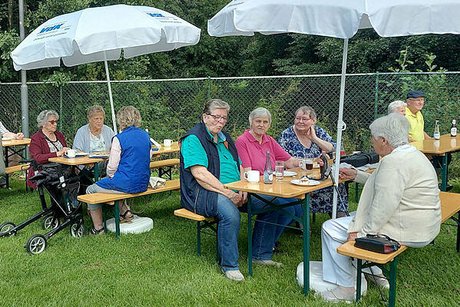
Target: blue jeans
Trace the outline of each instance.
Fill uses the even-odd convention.
[[[218,242],[218,250],[220,261],[220,265],[223,271],[234,270],[239,270],[238,263],[238,237],[240,226],[240,213],[238,209],[228,197],[218,193],[217,204],[218,234],[217,232]]]
[[[287,225],[291,223],[295,212],[294,206],[293,206],[282,209],[290,215],[286,215],[281,211],[274,211],[258,214],[255,222],[253,234],[253,250],[252,255],[253,259],[264,260],[271,260],[275,243],[279,238]],[[251,206],[252,210],[259,210],[271,207],[261,200],[251,196]],[[276,205],[281,205],[296,201],[294,198],[277,198],[272,202]],[[272,196],[258,195],[267,200],[274,198]]]

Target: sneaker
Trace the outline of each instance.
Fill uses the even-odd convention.
[[[274,260],[266,260],[254,259],[251,261],[255,264],[269,266],[273,266],[279,268],[280,268],[284,265],[282,263],[273,261]]]
[[[355,292],[354,288],[347,288],[340,286],[336,286],[338,287],[332,290],[321,292],[320,295],[325,301],[338,303],[339,302],[349,303],[353,303],[355,298]]]
[[[105,228],[103,227],[99,229],[92,228],[90,231],[90,234],[93,235],[103,235],[105,232]]]
[[[385,276],[382,274],[377,275],[373,275],[365,274],[367,281],[371,282],[380,287],[385,289],[389,289],[390,287],[389,283]]]
[[[231,280],[239,282],[244,280],[244,277],[242,273],[238,270],[229,270],[227,271],[223,271],[223,272],[225,276],[226,277]]]

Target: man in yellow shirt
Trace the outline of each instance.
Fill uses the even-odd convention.
[[[421,111],[424,105],[425,100],[423,91],[412,90],[408,92],[406,101],[407,105],[405,115],[410,124],[409,137],[409,142],[418,141],[423,141],[424,139],[428,139],[432,138],[424,131],[424,120]]]

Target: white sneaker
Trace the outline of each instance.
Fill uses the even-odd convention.
[[[347,288],[340,286],[338,286],[338,287],[332,290],[321,292],[320,295],[323,299],[329,302],[336,302],[353,303],[355,299],[355,292],[354,288]]]
[[[244,277],[242,273],[238,270],[228,270],[223,272],[225,276],[226,277],[231,280],[239,282],[244,280]]]
[[[376,275],[372,275],[366,274],[366,279],[370,282],[371,282],[380,287],[385,289],[389,289],[390,287],[389,282],[383,274]]]
[[[251,261],[255,264],[269,266],[273,266],[279,268],[280,268],[284,265],[282,263],[273,261],[274,260],[266,260],[254,259]]]

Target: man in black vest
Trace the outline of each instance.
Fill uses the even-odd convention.
[[[206,103],[202,116],[201,122],[196,125],[181,139],[180,170],[181,202],[183,207],[198,214],[208,217],[216,217],[218,221],[218,249],[221,270],[227,278],[236,281],[243,281],[244,277],[239,270],[238,261],[238,237],[240,222],[239,208],[246,202],[247,194],[240,192],[235,192],[224,187],[226,183],[237,181],[241,179],[241,163],[238,157],[236,148],[230,135],[222,131],[227,121],[230,108],[227,102],[218,99],[212,99]]]

